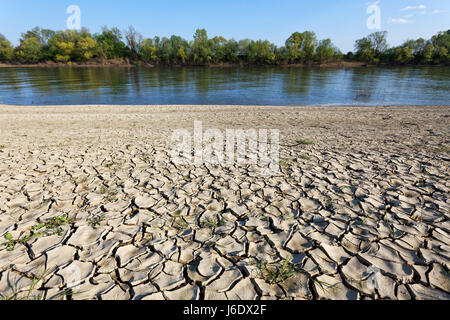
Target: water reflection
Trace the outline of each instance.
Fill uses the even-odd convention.
[[[317,105],[340,104],[345,105],[362,104],[366,105],[401,104],[447,105],[450,85],[450,67],[353,68],[344,69],[334,68],[255,67],[249,68],[230,67],[226,68],[109,68],[87,68],[0,68],[0,102],[10,104],[207,104],[246,104],[269,105]]]
[[[287,73],[284,78],[283,92],[287,94],[294,95],[298,94],[303,95],[307,95],[311,89],[311,85],[312,69],[310,68],[303,68],[299,69],[291,68],[286,69]]]

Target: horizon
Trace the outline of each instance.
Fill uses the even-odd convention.
[[[86,28],[92,33],[100,32],[103,26],[116,27],[123,30],[132,25],[144,38],[178,36],[191,41],[196,29],[207,29],[209,37],[223,36],[227,39],[243,40],[248,38],[254,40],[267,40],[279,47],[284,45],[285,41],[293,32],[314,31],[319,39],[330,38],[337,47],[344,53],[354,50],[354,41],[377,31],[387,31],[389,46],[398,46],[407,40],[421,38],[428,39],[439,32],[450,29],[448,24],[450,12],[450,2],[442,0],[404,1],[404,0],[372,2],[353,0],[343,3],[328,3],[323,7],[324,0],[306,4],[306,1],[287,0],[275,6],[267,0],[258,2],[257,8],[253,3],[241,3],[234,0],[227,3],[217,3],[209,4],[202,0],[186,3],[178,0],[162,3],[152,2],[141,3],[139,12],[123,3],[105,6],[106,1],[102,0],[91,3],[85,0],[75,1],[62,1],[56,4],[47,0],[37,3],[27,0],[18,3],[7,0],[0,0],[7,4],[0,14],[0,32],[15,45],[18,45],[21,34],[35,27],[56,30],[67,30],[67,21],[71,14],[66,11],[70,5],[77,5],[81,11],[81,27]],[[375,18],[377,8],[380,14],[380,20]],[[217,17],[215,12],[221,12],[221,16]],[[105,14],[98,14],[102,9]],[[145,13],[151,13],[150,18]]]

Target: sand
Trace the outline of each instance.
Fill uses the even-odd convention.
[[[0,297],[25,296],[33,278],[43,274],[32,295],[50,299],[68,299],[58,294],[70,289],[72,299],[203,299],[216,300],[239,299],[450,299],[449,266],[450,262],[449,147],[450,107],[267,107],[245,106],[52,106],[40,107],[0,106]],[[272,176],[260,176],[255,165],[176,165],[171,160],[173,130],[185,129],[193,133],[194,121],[202,121],[203,129],[276,129],[280,131],[280,171]]]

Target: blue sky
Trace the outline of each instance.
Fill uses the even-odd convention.
[[[330,38],[342,51],[346,52],[353,49],[354,41],[374,31],[367,28],[366,22],[370,15],[366,11],[369,5],[377,1],[373,0],[231,0],[224,1],[214,0],[132,0],[124,1],[98,0],[0,0],[0,32],[17,45],[21,33],[36,26],[58,30],[66,29],[66,21],[69,16],[66,12],[68,5],[78,5],[81,10],[81,24],[93,32],[100,31],[102,26],[116,26],[123,30],[132,24],[144,37],[179,35],[190,40],[196,28],[206,28],[210,36],[222,35],[226,38],[241,39],[245,38],[269,40],[281,46],[292,32],[310,30],[315,31],[319,39]],[[428,38],[439,31],[450,29],[450,0],[381,0],[377,2],[381,13],[381,29],[389,31],[389,44],[397,45],[408,39],[421,37]]]

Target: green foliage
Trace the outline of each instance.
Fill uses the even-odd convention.
[[[13,238],[12,234],[9,233],[5,235],[6,242],[2,243],[2,245],[7,247],[9,251],[13,251],[18,243],[19,244],[26,245],[31,239],[36,238],[42,236],[48,236],[55,235],[62,236],[64,231],[62,227],[73,222],[68,218],[67,214],[62,214],[64,215],[54,217],[47,219],[42,222],[35,225],[31,228],[32,232],[26,235],[21,238],[15,239]]]
[[[94,35],[94,38],[97,43],[97,53],[99,58],[104,60],[107,59],[119,59],[125,57],[127,54],[127,48],[126,44],[122,41],[122,34],[120,30],[116,28],[108,29],[107,27],[103,27],[102,33]]]
[[[104,195],[106,200],[109,202],[115,202],[119,199],[117,199],[118,191],[110,187],[106,187],[105,185],[101,185],[98,191],[99,194]]]
[[[0,301],[4,301],[25,300],[23,301],[32,300],[56,300],[64,296],[74,295],[71,290],[67,289],[55,295],[49,299],[45,298],[45,291],[39,290],[38,285],[43,283],[42,281],[49,273],[46,271],[43,272],[32,277],[31,282],[27,290],[21,292],[17,292],[16,287],[14,283],[10,285],[11,293],[7,295],[0,293]]]
[[[294,63],[305,63],[312,62],[314,57],[315,51],[318,44],[316,36],[314,32],[306,31],[302,33],[296,32],[289,37],[286,42],[286,46],[288,57],[289,62]]]
[[[225,225],[225,219],[222,217],[218,217],[217,219],[215,218],[210,218],[206,219],[201,222],[201,227],[204,228],[210,228],[211,230],[215,230],[215,229],[224,225]]]
[[[88,219],[88,225],[93,228],[95,228],[101,225],[101,224],[105,219],[106,218],[102,215],[98,215],[93,217],[92,217]]]
[[[67,214],[63,214],[63,215],[50,218],[43,221],[43,222],[36,225],[32,227],[33,232],[40,231],[41,231],[39,235],[47,235],[47,236],[56,234],[60,236],[62,236],[64,230],[63,230],[62,226],[70,224],[72,221],[68,218]]]
[[[251,41],[245,49],[244,54],[248,63],[255,64],[262,64],[267,65],[274,64],[276,61],[276,47],[268,41],[257,40],[259,41]]]
[[[447,32],[440,32],[436,35],[432,37],[431,42],[431,44],[434,48],[433,61],[436,63],[448,63],[450,60],[450,30],[445,31]]]
[[[340,60],[342,59],[342,55],[340,51],[335,47],[330,39],[327,39],[319,41],[318,46],[316,50],[316,58],[317,62],[322,63],[326,63],[330,61],[336,60]]]
[[[288,257],[281,263],[272,265],[268,265],[264,262],[259,264],[260,271],[263,278],[268,284],[274,284],[281,283],[285,281],[297,273],[294,264],[291,263],[292,258]]]
[[[371,41],[367,38],[364,38],[357,40],[355,46],[357,59],[368,63],[372,63],[376,62],[375,56]]]
[[[300,145],[313,145],[314,143],[315,142],[306,139],[300,138],[302,139],[298,139],[297,142]]]
[[[9,62],[13,60],[14,56],[14,49],[10,42],[2,35],[0,33],[0,62]]]
[[[49,41],[49,49],[50,55],[54,61],[60,62],[79,61],[86,61],[94,57],[98,51],[98,44],[86,29],[80,30],[82,31],[70,30],[56,32],[53,37]]]
[[[19,62],[26,63],[36,63],[41,61],[43,57],[43,49],[41,44],[38,38],[32,37],[33,38],[22,39],[20,46],[16,50],[15,54],[16,58]]]
[[[194,40],[191,44],[194,64],[201,65],[210,63],[214,60],[213,56],[214,50],[214,42],[208,39],[207,32],[205,29],[197,29],[194,35]]]
[[[140,56],[141,60],[147,63],[155,64],[159,63],[158,47],[154,44],[157,43],[152,39],[144,39],[141,45],[140,52]]]
[[[5,235],[6,242],[2,243],[2,246],[6,246],[8,251],[13,251],[18,243],[19,244],[25,245],[33,238],[40,236],[40,234],[30,234],[25,236],[21,238],[15,239],[14,240],[13,236],[9,233]]]
[[[421,38],[414,40],[407,40],[402,45],[387,49],[386,32],[380,33],[375,33],[367,37],[357,41],[355,47],[357,50],[356,55],[360,61],[364,61],[370,63],[377,63],[381,62],[397,64],[448,64],[450,61],[450,30],[445,32],[440,32],[429,40]]]
[[[0,62],[35,63],[49,61],[68,63],[92,60],[102,61],[107,60],[130,61],[138,66],[145,64],[160,65],[204,65],[226,63],[242,63],[264,65],[325,63],[345,60],[365,62],[371,64],[385,63],[398,64],[448,64],[450,60],[450,30],[438,33],[429,40],[420,39],[407,41],[400,46],[389,48],[387,42],[387,31],[375,32],[355,42],[355,53],[349,52],[344,56],[330,39],[318,40],[315,33],[311,31],[293,33],[286,41],[284,47],[278,47],[269,41],[244,39],[239,41],[232,39],[228,40],[221,36],[209,38],[206,29],[197,29],[191,42],[178,36],[164,37],[144,38],[131,26],[123,33],[119,29],[103,27],[102,32],[92,35],[87,29],[58,31],[36,28],[23,33],[18,46],[14,48],[6,38],[0,35]]]

